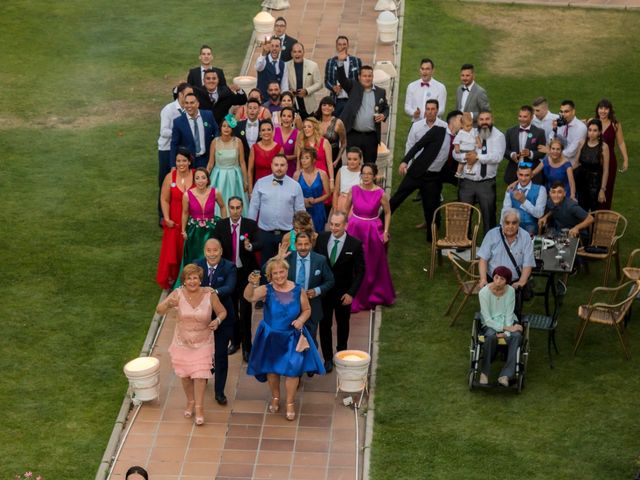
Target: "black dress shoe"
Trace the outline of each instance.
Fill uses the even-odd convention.
[[[333,362],[330,360],[328,360],[324,362],[324,367],[326,371],[326,373],[328,373],[332,372],[333,368]]]
[[[232,355],[238,351],[240,347],[239,345],[235,345],[231,344],[228,348],[228,355]]]
[[[216,393],[215,395],[215,399],[218,404],[221,405],[226,405],[227,403],[227,399],[223,392],[220,394]]]
[[[250,354],[251,353],[247,351],[243,351],[242,354],[243,361],[246,363],[248,363]]]
[[[310,378],[314,376],[315,374],[311,372],[307,372],[307,376]]]

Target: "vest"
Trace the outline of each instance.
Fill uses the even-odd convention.
[[[263,71],[258,73],[258,88],[262,93],[265,98],[267,98],[267,92],[268,84],[272,82],[276,82],[281,83],[283,76],[285,64],[281,59],[277,61],[279,72],[277,74],[271,59],[271,56],[269,55],[266,60],[266,65]]]
[[[537,225],[537,219],[523,209],[521,204],[517,201],[515,199],[514,195],[515,189],[510,192],[511,203],[513,207],[519,211],[521,224],[526,224],[530,225],[532,224]],[[532,183],[531,181],[530,185],[531,185],[526,196],[526,200],[535,205],[537,199],[539,194],[540,189],[540,185]]]

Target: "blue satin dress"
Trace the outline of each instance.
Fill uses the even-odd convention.
[[[291,325],[301,312],[300,293],[300,286],[296,285],[290,292],[277,292],[271,285],[266,284],[267,291],[263,311],[264,316],[258,327],[254,338],[247,369],[247,374],[254,375],[261,383],[267,380],[266,374],[271,373],[291,377],[300,377],[303,373],[326,374],[325,370],[313,339],[304,326],[301,333]],[[302,333],[309,342],[310,348],[303,352],[296,352],[296,346]]]

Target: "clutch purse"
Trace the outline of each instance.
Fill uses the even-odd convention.
[[[304,334],[303,334],[301,330],[299,339],[296,346],[296,352],[300,352],[300,353],[304,352],[310,348],[310,345]]]

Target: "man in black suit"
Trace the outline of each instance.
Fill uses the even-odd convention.
[[[325,257],[312,251],[311,237],[306,232],[301,232],[296,237],[296,252],[292,252],[287,258],[289,264],[288,279],[299,285],[306,291],[311,307],[311,316],[305,325],[317,345],[316,337],[318,326],[323,317],[322,298],[334,285],[334,277]]]
[[[517,174],[518,165],[520,161],[530,161],[533,165],[533,169],[536,168],[544,154],[538,150],[538,146],[545,145],[545,131],[537,127],[532,124],[534,111],[532,106],[525,105],[520,108],[518,116],[518,125],[509,128],[505,134],[506,146],[504,157],[508,161],[504,176],[504,180],[508,185],[514,182],[518,179]],[[543,174],[538,174],[533,179],[534,183],[543,184]]]
[[[259,100],[252,98],[246,102],[246,109],[247,119],[240,121],[238,121],[236,127],[234,127],[234,135],[241,140],[244,149],[245,159],[248,162],[249,155],[251,147],[260,139],[259,132],[259,122],[258,118],[261,106]]]
[[[381,139],[381,123],[387,119],[389,112],[385,89],[373,86],[373,68],[367,65],[361,67],[359,75],[359,81],[355,82],[347,78],[343,66],[347,55],[346,51],[338,53],[338,62],[337,77],[341,86],[349,95],[348,100],[340,117],[344,123],[347,134],[347,147],[358,146],[363,152],[364,163],[375,163],[377,158],[377,149]]]
[[[228,86],[224,85],[220,85],[217,70],[210,69],[205,72],[204,79],[204,88],[195,87],[195,92],[200,104],[200,109],[212,111],[217,124],[221,125],[223,119],[229,112],[230,106],[239,105],[244,105],[247,101],[246,94],[235,85]]]
[[[198,87],[202,88],[204,85],[204,75],[207,70],[214,70],[218,74],[220,86],[227,84],[223,70],[212,65],[213,59],[212,49],[207,45],[202,45],[200,49],[200,53],[199,57],[200,61],[200,66],[190,69],[187,78],[187,83],[194,87]]]
[[[237,275],[235,266],[229,261],[222,258],[223,249],[219,240],[211,237],[205,244],[204,251],[204,258],[197,259],[194,263],[204,269],[204,275],[201,285],[213,288],[227,312],[227,318],[214,333],[215,347],[214,359],[215,369],[215,382],[214,387],[215,399],[219,405],[227,405],[227,399],[224,393],[228,369],[228,345],[234,329],[234,309],[232,301],[232,295],[235,289]]]
[[[284,17],[281,16],[276,19],[274,26],[274,33],[273,37],[279,38],[281,41],[281,52],[280,57],[282,61],[286,62],[292,59],[291,53],[291,49],[294,44],[298,42],[298,40],[286,34],[287,23]]]
[[[234,354],[242,346],[243,359],[247,362],[251,347],[251,328],[252,312],[251,303],[244,299],[243,293],[248,281],[249,274],[254,270],[259,269],[258,263],[255,257],[255,252],[260,250],[258,227],[255,221],[242,216],[243,200],[239,197],[233,196],[228,199],[228,207],[229,217],[221,220],[216,224],[214,235],[221,243],[224,258],[236,266],[237,270],[237,280],[235,289],[232,295],[232,301],[234,309],[237,313],[234,332],[228,350],[228,354]]]
[[[346,233],[347,221],[346,212],[336,212],[331,215],[329,223],[330,232],[321,232],[316,241],[315,252],[327,258],[335,280],[335,285],[322,299],[323,317],[320,323],[320,338],[325,370],[329,373],[333,368],[332,328],[334,312],[337,326],[337,340],[336,351],[342,351],[348,349],[349,325],[352,299],[356,295],[364,277],[365,267],[362,242]]]

